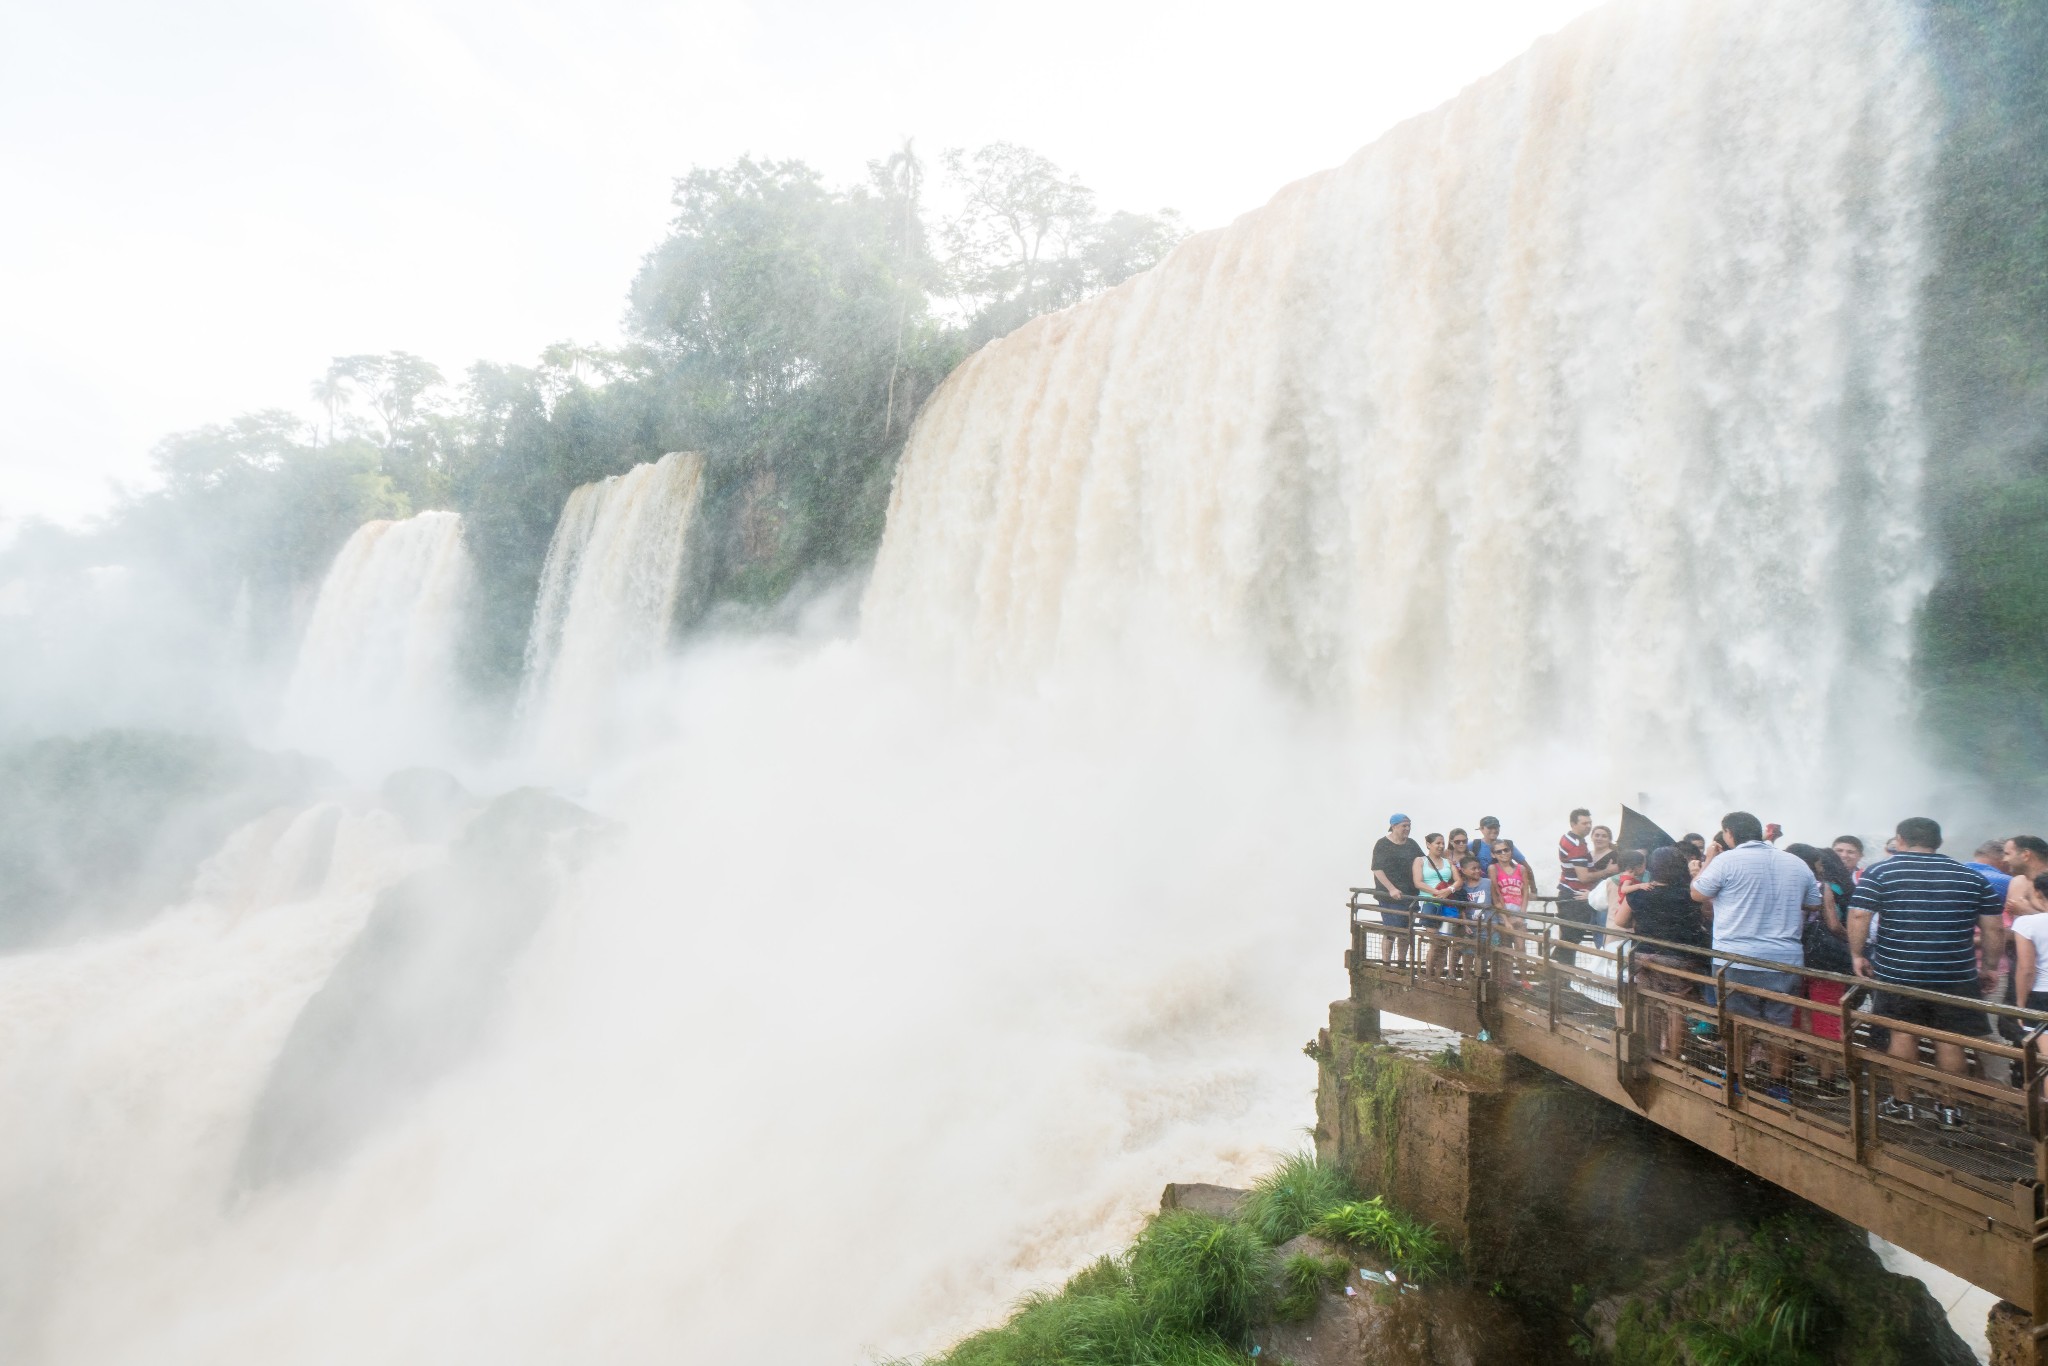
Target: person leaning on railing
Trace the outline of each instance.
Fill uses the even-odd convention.
[[[1814,874],[1823,896],[1820,908],[1808,917],[1802,934],[1806,968],[1848,976],[1853,970],[1847,935],[1848,902],[1854,886],[1854,878],[1835,850],[1795,842],[1785,849],[1805,862]],[[1805,1012],[1805,1029],[1818,1038],[1839,1043],[1841,1039],[1841,1018],[1831,1010],[1819,1009]],[[1838,1047],[1815,1049],[1813,1060],[1823,1088],[1833,1091],[1840,1089],[1841,1062]],[[1809,977],[1805,983],[1807,996],[1816,1006],[1835,1007],[1841,1005],[1847,989],[1841,982]]]
[[[1458,884],[1451,896],[1462,908],[1461,915],[1468,923],[1468,928],[1481,947],[1499,947],[1499,935],[1493,931],[1492,885],[1475,854],[1467,853],[1457,860]]]
[[[1407,814],[1395,813],[1389,817],[1388,833],[1377,841],[1373,850],[1371,866],[1380,904],[1381,923],[1390,929],[1407,930],[1411,917],[1407,908],[1413,907],[1417,891],[1414,879],[1415,863],[1423,856],[1423,849],[1411,838],[1412,824]],[[1405,962],[1411,948],[1407,935],[1382,935],[1382,962],[1391,967],[1396,954]]]
[[[1647,862],[1648,880],[1634,884],[1617,899],[1609,914],[1609,926],[1648,938],[1707,949],[1709,942],[1699,905],[1690,896],[1691,876],[1685,851],[1668,845],[1653,852]],[[1701,999],[1700,984],[1676,973],[1703,975],[1709,970],[1706,956],[1658,945],[1638,947],[1634,958],[1640,987],[1689,1000]],[[1665,1055],[1677,1055],[1685,1025],[1682,1010],[1659,1007],[1664,1022],[1661,1050]]]
[[[1804,965],[1803,930],[1806,909],[1820,907],[1823,898],[1812,872],[1799,858],[1765,843],[1762,822],[1751,813],[1736,811],[1723,816],[1721,830],[1692,882],[1691,895],[1696,902],[1709,903],[1712,946],[1717,954],[1732,953],[1798,968]],[[1796,973],[1721,960],[1726,983],[1795,998],[1802,994],[1802,978]],[[1752,1017],[1788,1030],[1796,1026],[1796,1007],[1784,1001],[1768,999],[1751,991],[1730,991],[1724,1006],[1728,1014]],[[1759,1048],[1771,1071],[1782,1080],[1789,1076],[1790,1050],[1782,1037],[1766,1034]]]
[[[1418,929],[1432,932],[1434,936],[1430,942],[1428,969],[1432,975],[1444,975],[1449,965],[1450,953],[1448,918],[1457,916],[1457,908],[1445,904],[1459,882],[1459,876],[1446,851],[1446,836],[1433,832],[1425,836],[1423,854],[1414,861],[1411,882],[1418,890],[1418,910],[1446,919],[1418,921]]]
[[[1983,875],[1938,852],[1943,836],[1938,822],[1915,816],[1899,822],[1893,854],[1866,870],[1852,897],[1848,931],[1855,973],[1875,981],[1977,1000],[1996,975],[1989,968],[2003,955],[2004,933],[2001,899]],[[1890,1020],[1971,1038],[1985,1037],[1989,1029],[1983,1009],[1963,1001],[1943,1002],[1879,990],[1872,1013]],[[1964,1075],[1967,1066],[1962,1043],[1933,1039],[1937,1066],[1953,1075]],[[1895,1060],[1916,1061],[1924,1036],[1893,1027],[1888,1051]],[[1888,1118],[1911,1118],[1911,1104],[1899,1096],[1897,1075],[1880,1112]],[[1939,1116],[1946,1125],[1962,1122],[1954,1105],[1942,1103]],[[1873,914],[1880,922],[1875,946],[1866,944]]]

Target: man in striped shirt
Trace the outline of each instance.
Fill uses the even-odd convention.
[[[1590,810],[1579,807],[1570,813],[1568,831],[1560,838],[1558,854],[1560,866],[1556,913],[1559,918],[1572,923],[1560,931],[1560,937],[1566,945],[1576,946],[1583,943],[1593,916],[1586,900],[1594,879],[1591,871],[1592,857],[1587,837],[1592,827]],[[1576,963],[1576,947],[1553,947],[1553,958],[1570,966]]]
[[[1943,832],[1934,820],[1917,816],[1898,823],[1895,854],[1866,870],[1851,899],[1848,929],[1855,973],[1878,981],[1976,999],[1991,982],[1982,966],[2000,961],[2005,935],[2000,898],[1982,874],[1938,852]],[[1872,1009],[1878,1016],[1966,1037],[1983,1037],[1987,1033],[1985,1012],[1961,1001],[1940,1002],[1879,990]],[[1936,1039],[1936,1060],[1942,1070],[1961,1076],[1966,1067],[1962,1043]],[[1922,1036],[1893,1028],[1889,1048],[1892,1058],[1915,1061]],[[1866,953],[1872,915],[1880,921],[1874,952]],[[1900,1108],[1895,1094],[1887,1107]]]

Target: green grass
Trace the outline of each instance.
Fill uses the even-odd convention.
[[[1281,1293],[1275,1307],[1275,1317],[1284,1322],[1296,1322],[1313,1316],[1323,1294],[1340,1289],[1350,1271],[1347,1258],[1300,1252],[1286,1259],[1280,1270]]]
[[[1357,1193],[1336,1169],[1319,1161],[1313,1153],[1296,1153],[1255,1184],[1238,1218],[1262,1239],[1276,1247],[1307,1231],[1331,1209],[1356,1199]]]
[[[1123,1258],[1103,1257],[1073,1275],[1059,1291],[1028,1296],[1006,1323],[963,1340],[922,1366],[1248,1366],[1245,1342],[1252,1327],[1276,1319],[1303,1319],[1313,1314],[1321,1296],[1342,1284],[1351,1262],[1342,1256],[1295,1254],[1276,1267],[1275,1247],[1304,1232],[1316,1232],[1378,1251],[1413,1277],[1436,1273],[1449,1262],[1441,1240],[1432,1229],[1389,1210],[1378,1200],[1359,1202],[1338,1173],[1301,1153],[1259,1182],[1237,1219],[1222,1219],[1183,1209],[1154,1216]]]
[[[1331,1209],[1318,1222],[1313,1232],[1377,1253],[1410,1279],[1420,1280],[1440,1276],[1450,1269],[1450,1250],[1433,1227],[1388,1208],[1378,1196],[1369,1200],[1352,1202]]]
[[[1746,1231],[1723,1226],[1707,1229],[1656,1282],[1634,1290],[1616,1320],[1612,1362],[1617,1366],[1887,1366],[1935,1360],[1929,1334],[1946,1329],[1917,1284],[1885,1272],[1859,1230],[1822,1216],[1781,1215]]]
[[[1124,1259],[1104,1257],[1075,1274],[1058,1293],[1028,1296],[1007,1323],[964,1340],[925,1366],[1243,1366],[1248,1358],[1236,1347],[1250,1327],[1269,1313],[1271,1249],[1241,1225],[1188,1211],[1172,1211],[1154,1218]]]
[[[927,1366],[1083,1366],[1243,1366],[1246,1358],[1217,1339],[1164,1331],[1129,1290],[1105,1294],[1044,1295],[1028,1298],[1008,1323],[965,1340]]]
[[[1133,1284],[1141,1302],[1167,1330],[1188,1334],[1209,1333],[1230,1341],[1242,1337],[1267,1309],[1271,1255],[1268,1245],[1243,1224],[1184,1210],[1163,1213],[1151,1222],[1131,1250],[1130,1266]]]

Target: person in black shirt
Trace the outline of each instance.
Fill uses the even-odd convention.
[[[1665,846],[1650,853],[1646,869],[1651,879],[1633,888],[1610,915],[1609,925],[1668,944],[1639,946],[1635,954],[1640,987],[1693,1001],[1701,998],[1700,984],[1676,973],[1706,974],[1709,965],[1706,956],[1666,945],[1696,945],[1704,949],[1711,943],[1697,904],[1690,896],[1689,852],[1681,846]],[[1682,1009],[1655,1006],[1664,1017],[1662,1053],[1676,1056],[1684,1026]]]
[[[1416,861],[1423,857],[1423,849],[1411,838],[1412,824],[1408,815],[1397,813],[1390,817],[1388,834],[1377,841],[1374,847],[1371,865],[1381,909],[1380,916],[1384,926],[1405,930],[1410,922],[1410,916],[1402,908],[1412,906],[1417,891],[1414,876]],[[1406,936],[1382,935],[1382,959],[1384,965],[1391,966],[1395,959],[1397,941],[1400,961],[1407,962],[1411,944]]]

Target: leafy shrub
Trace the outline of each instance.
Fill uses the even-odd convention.
[[[1316,1232],[1375,1252],[1412,1278],[1423,1279],[1442,1274],[1450,1265],[1449,1249],[1433,1227],[1388,1208],[1378,1196],[1369,1200],[1344,1204],[1328,1211],[1315,1226]]]
[[[1133,1283],[1140,1301],[1164,1330],[1184,1334],[1207,1332],[1229,1341],[1239,1338],[1258,1320],[1268,1295],[1269,1248],[1244,1225],[1185,1210],[1165,1212],[1153,1221],[1133,1247],[1130,1264]]]
[[[1314,1226],[1328,1211],[1356,1198],[1356,1193],[1338,1170],[1319,1161],[1313,1153],[1297,1153],[1255,1184],[1239,1216],[1239,1221],[1271,1245],[1279,1246]]]

